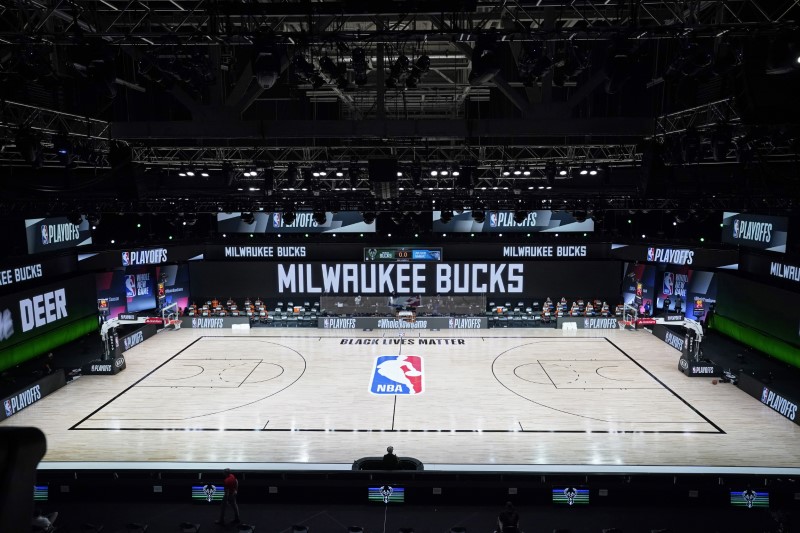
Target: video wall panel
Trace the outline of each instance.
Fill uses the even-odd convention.
[[[707,303],[715,303],[717,296],[717,282],[714,272],[692,270],[688,266],[664,264],[652,265],[637,263],[625,263],[625,268],[621,290],[625,304],[633,304],[636,291],[636,285],[637,281],[642,283],[642,302],[639,311],[643,312],[648,305],[651,312],[668,311],[675,311],[679,301],[684,312],[688,308],[692,310],[691,305],[687,306],[686,302],[692,302],[699,299]],[[693,317],[691,312],[687,315],[691,318],[704,318],[705,314],[701,317]]]
[[[719,288],[716,309],[717,314],[744,324],[796,346],[800,347],[800,316],[797,312],[797,294],[792,292],[730,274],[719,274]]]
[[[198,262],[189,264],[192,295],[199,297],[276,297],[292,295],[349,294],[486,294],[491,297],[504,299],[552,297],[585,298],[616,298],[619,286],[620,264],[615,261],[544,261],[540,262],[522,261],[507,262],[492,262],[383,263],[334,263],[312,262],[276,263],[254,262]]]

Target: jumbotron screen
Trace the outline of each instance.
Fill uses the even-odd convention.
[[[405,499],[405,491],[403,487],[385,485],[380,487],[368,487],[368,501],[372,503],[404,503]]]
[[[755,491],[751,489],[742,490],[730,491],[730,502],[732,506],[744,508],[769,508],[769,493],[765,492]]]
[[[552,503],[559,505],[566,505],[571,506],[576,505],[581,506],[589,504],[589,489],[580,487],[554,487],[552,490]]]
[[[204,485],[196,485],[192,486],[192,502],[204,503],[221,502],[224,495],[224,488],[225,487],[211,484]]]

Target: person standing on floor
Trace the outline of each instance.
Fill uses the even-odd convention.
[[[230,469],[226,468],[224,471],[225,478],[223,482],[224,488],[224,493],[220,513],[220,519],[215,523],[222,525],[224,524],[224,519],[227,506],[229,505],[233,508],[234,516],[233,523],[239,523],[240,519],[239,510],[237,502],[238,486],[238,479],[232,474]]]

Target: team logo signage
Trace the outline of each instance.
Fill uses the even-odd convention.
[[[800,282],[800,267],[773,261],[770,264],[770,275],[774,277],[790,281]]]
[[[52,218],[29,219],[25,221],[29,254],[70,248],[76,246],[91,244],[91,233],[88,222],[84,218],[77,226],[63,217],[54,217]]]
[[[680,249],[653,247],[648,247],[647,250],[646,261],[650,262],[674,264],[677,265],[691,265],[694,257],[694,251],[686,249]]]
[[[665,333],[664,341],[669,345],[679,351],[682,351],[684,347],[685,339],[684,337],[675,334],[668,330]]]
[[[730,244],[750,247],[758,249],[784,253],[786,249],[788,222],[788,218],[754,214],[746,214],[726,211],[723,215],[722,230],[722,241]]]
[[[762,403],[763,403],[790,420],[794,421],[797,413],[797,405],[789,400],[766,387],[764,387],[762,392],[761,399]]]
[[[141,273],[143,274],[125,275],[125,282],[126,298],[135,298],[139,296],[151,296],[151,290],[150,273]]]
[[[122,266],[131,266],[157,264],[165,263],[168,259],[168,252],[166,248],[158,248],[154,249],[126,251],[121,252]]]
[[[413,355],[391,355],[387,356],[379,356],[376,360],[369,392],[378,395],[416,395],[423,393],[423,368],[422,357]]]
[[[117,318],[120,320],[136,320],[136,315],[132,313],[120,313]]]

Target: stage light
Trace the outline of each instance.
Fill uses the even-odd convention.
[[[285,174],[287,188],[291,190],[295,189],[297,182],[299,171],[299,169],[296,163],[289,163],[287,170]]]
[[[335,173],[336,177],[343,177],[344,175],[344,173],[342,169],[338,169]]]
[[[506,168],[507,169],[503,169],[502,174],[504,176],[508,176],[510,175],[510,171]]]
[[[445,210],[441,212],[440,219],[443,224],[447,224],[448,223],[452,220],[453,214],[452,210]]]
[[[294,66],[295,72],[301,79],[312,85],[313,89],[318,89],[323,86],[325,82],[311,63],[310,64],[302,54],[296,54],[292,60],[292,65]]]
[[[352,50],[352,65],[354,72],[354,80],[356,85],[361,86],[367,84],[367,73],[369,69],[369,65],[364,48],[359,47]]]
[[[34,168],[41,168],[43,163],[42,158],[42,147],[39,138],[31,130],[25,129],[20,129],[15,138],[15,143],[16,147],[24,161],[29,164]]]
[[[296,215],[294,211],[288,210],[283,212],[283,222],[285,226],[289,226],[293,224],[294,223],[296,219]]]
[[[253,213],[251,212],[245,212],[241,213],[241,219],[244,224],[248,225],[252,225],[255,221],[255,217]]]
[[[413,66],[409,75],[406,81],[406,86],[411,89],[416,88],[422,77],[429,71],[431,62],[430,57],[423,54],[417,60]]]
[[[320,69],[324,78],[326,78],[327,82],[331,84],[336,84],[337,88],[342,89],[346,89],[349,84],[349,80],[345,76],[346,69],[341,68],[345,65],[338,65],[328,56],[322,56],[319,60]]]
[[[446,170],[442,170],[441,172],[440,170],[440,175],[442,176],[446,176],[450,173]]]
[[[437,170],[431,170],[430,173],[431,176],[434,177],[438,176],[438,174],[439,174]]]
[[[181,177],[186,177],[187,175],[186,171],[182,166],[178,173],[178,176]]]
[[[520,224],[524,222],[527,218],[528,214],[527,211],[516,211],[514,214],[513,219],[516,224]]]
[[[275,42],[271,34],[263,31],[255,35],[253,50],[252,64],[253,75],[261,88],[267,90],[272,88],[280,77],[281,65],[281,49]]]
[[[452,176],[456,177],[460,176],[460,172],[459,170],[455,170],[452,172]]]
[[[313,220],[318,226],[322,226],[326,224],[327,220],[327,213],[323,210],[317,210],[313,212]]]
[[[401,81],[407,74],[410,63],[408,57],[404,55],[400,55],[390,69],[390,76],[386,79],[385,84],[387,88],[396,89]]]
[[[367,211],[366,212],[362,212],[362,217],[364,221],[367,225],[371,225],[375,222],[376,216],[377,216],[375,212]]]
[[[588,170],[584,168],[581,168],[579,172],[580,175],[583,176],[588,174]]]
[[[483,223],[485,220],[485,212],[483,211],[472,211],[472,216],[475,222],[478,223]]]
[[[471,59],[472,68],[469,74],[468,79],[470,85],[475,86],[484,85],[493,79],[500,71],[500,64],[496,52],[496,36],[492,35],[479,35],[474,48]]]
[[[204,166],[202,171],[201,174],[202,177],[209,177],[209,170],[207,166]]]
[[[593,169],[589,170],[589,175],[593,175],[591,176],[597,175],[598,171],[596,169]]]
[[[186,172],[186,176],[190,177],[194,177],[195,176],[195,172],[191,169],[188,169]]]

